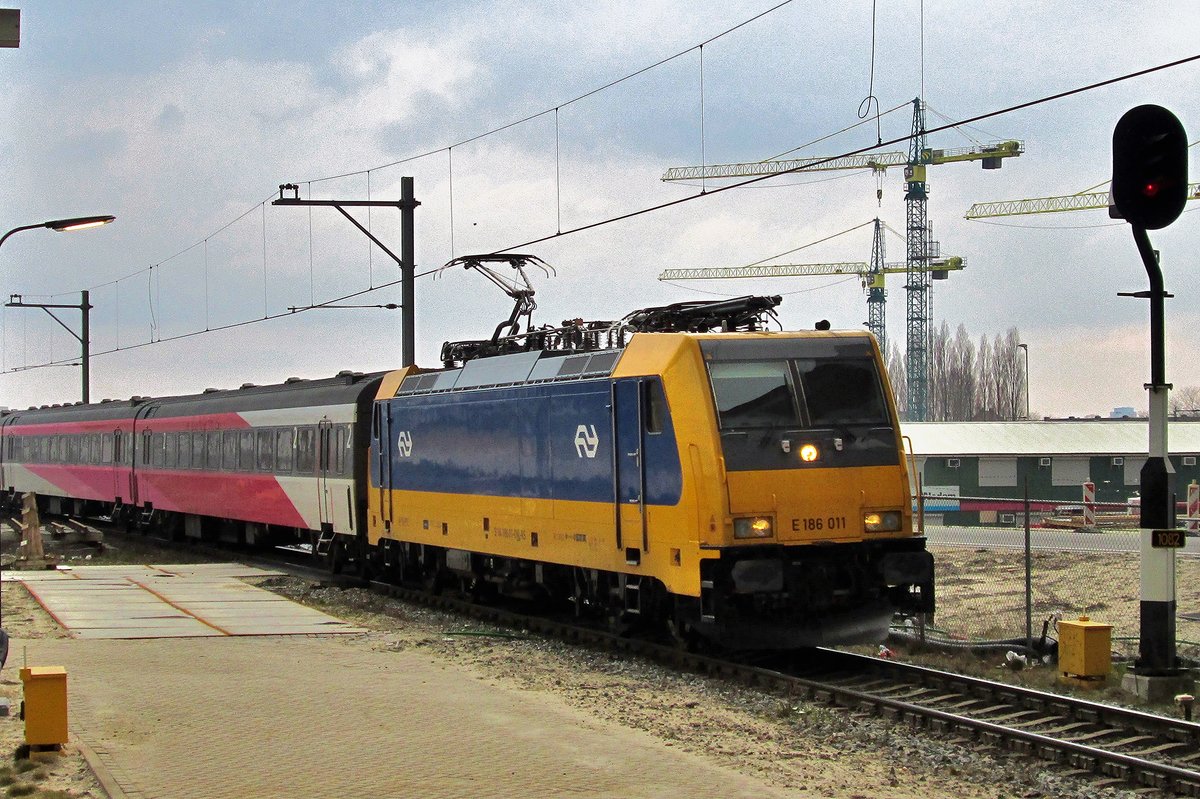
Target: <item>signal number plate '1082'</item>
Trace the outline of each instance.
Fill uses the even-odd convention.
[[[792,519],[791,528],[793,532],[837,531],[847,529],[847,522],[845,516],[832,516],[828,517],[816,517],[796,518]]]
[[[1152,536],[1151,543],[1153,548],[1181,548],[1185,546],[1185,533],[1181,530],[1167,529],[1165,530],[1152,530]]]

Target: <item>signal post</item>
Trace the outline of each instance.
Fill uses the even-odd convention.
[[[1116,215],[1128,221],[1149,279],[1149,290],[1122,295],[1150,299],[1151,381],[1145,386],[1149,393],[1149,456],[1141,472],[1140,543],[1140,634],[1138,659],[1122,680],[1124,689],[1153,702],[1169,701],[1173,695],[1190,690],[1193,682],[1190,672],[1179,667],[1176,655],[1175,549],[1184,544],[1184,532],[1176,528],[1176,496],[1175,473],[1168,455],[1167,414],[1170,385],[1165,378],[1165,300],[1167,296],[1157,256],[1146,232],[1168,226],[1180,215],[1187,198],[1187,138],[1181,123],[1170,111],[1156,105],[1142,105],[1128,111],[1119,121],[1113,133],[1113,165],[1112,192]]]

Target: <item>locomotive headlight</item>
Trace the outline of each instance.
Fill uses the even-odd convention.
[[[734,518],[734,537],[738,539],[759,538],[768,538],[773,536],[773,525],[770,517],[760,516],[756,517]]]
[[[901,530],[902,514],[898,511],[878,511],[865,513],[863,518],[865,531],[870,533],[879,532],[893,532]]]
[[[812,444],[804,444],[800,450],[800,457],[805,462],[813,462],[817,460],[819,456],[819,452],[816,446]]]

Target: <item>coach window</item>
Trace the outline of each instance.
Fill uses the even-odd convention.
[[[173,469],[178,467],[179,461],[178,434],[174,432],[165,433],[164,450],[164,465],[166,468]]]
[[[254,450],[255,444],[254,431],[250,430],[244,430],[239,432],[239,468],[244,471],[252,471],[254,468]]]
[[[222,451],[221,466],[224,471],[235,471],[237,468],[238,454],[238,432],[234,431],[224,431],[222,434]]]
[[[166,448],[165,439],[166,437],[164,433],[154,433],[151,440],[151,466],[160,468],[164,467],[165,446]]]
[[[210,470],[220,470],[221,466],[222,444],[222,434],[218,431],[208,431],[206,434],[206,445],[207,449],[206,462],[206,468]]]
[[[269,472],[273,471],[274,466],[273,435],[274,431],[270,430],[260,430],[256,432],[256,462],[255,466],[258,471]]]
[[[336,450],[334,463],[337,474],[341,475],[345,474],[347,433],[348,426],[342,425],[337,428],[336,439]]]
[[[317,442],[316,429],[310,426],[297,428],[296,451],[296,473],[309,475],[313,474],[316,458]]]
[[[177,433],[178,468],[183,469],[189,469],[191,466],[191,456],[192,454],[190,433],[186,432]]]
[[[80,457],[81,443],[79,435],[69,435],[67,438],[67,461],[70,463],[76,463],[80,462]]]
[[[205,464],[206,438],[204,432],[193,432],[191,435],[191,441],[190,445],[192,450],[191,468],[196,469],[203,469]]]
[[[276,431],[276,460],[276,471],[283,473],[291,473],[293,466],[293,441],[294,437],[292,427]]]

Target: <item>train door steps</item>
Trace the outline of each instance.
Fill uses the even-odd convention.
[[[365,630],[242,581],[243,577],[269,577],[273,572],[231,563],[145,566],[89,566],[53,571],[5,572],[0,579],[22,582],[31,595],[75,638],[110,639],[327,634],[361,633]]]

